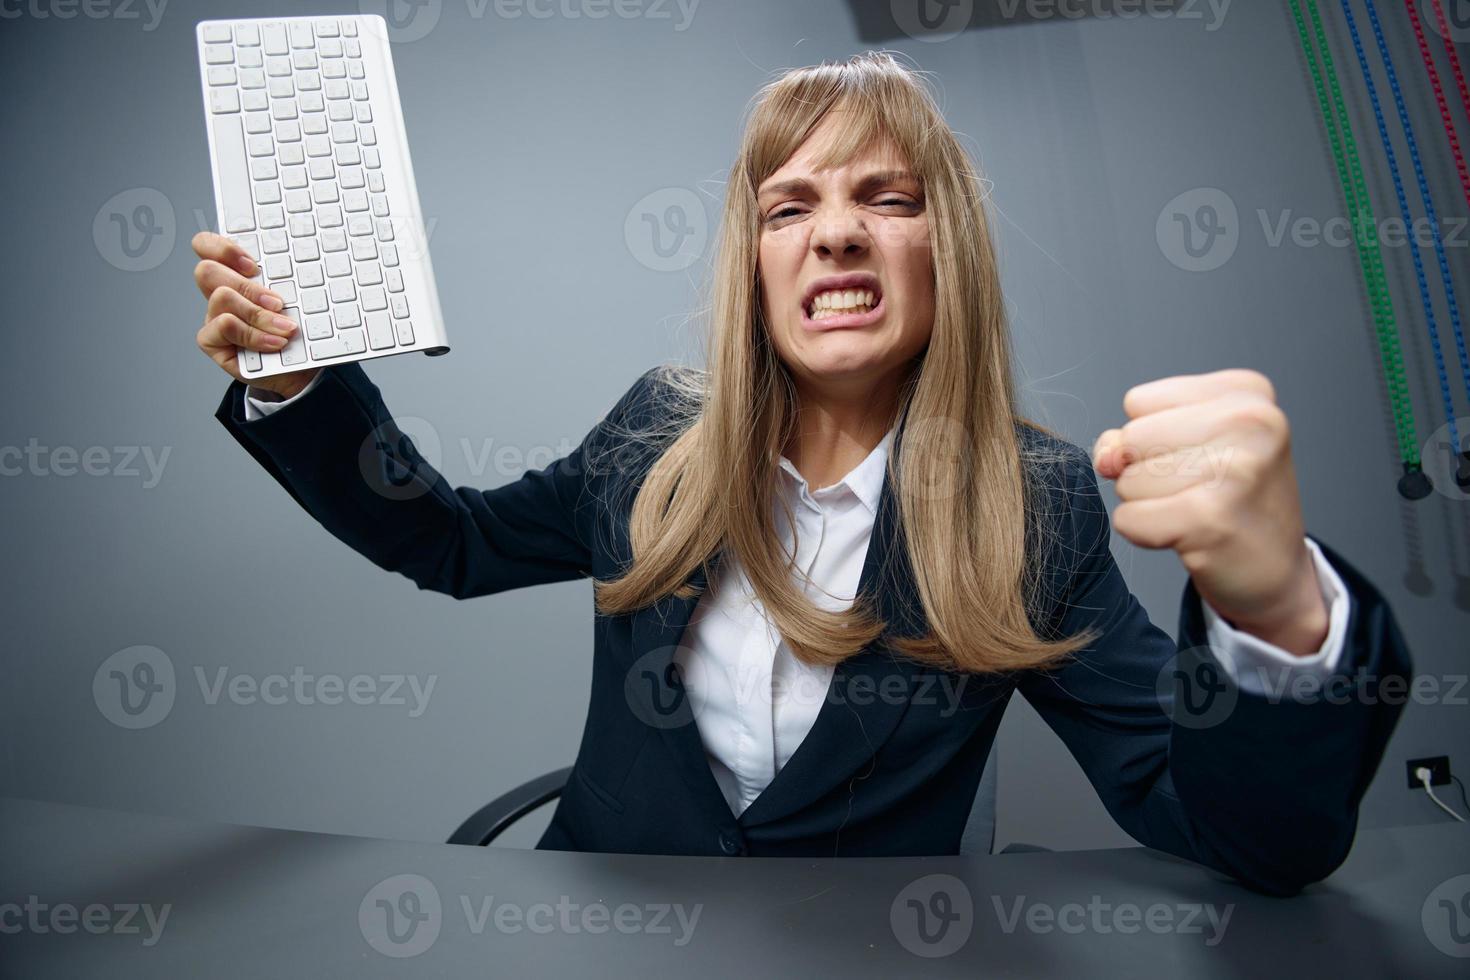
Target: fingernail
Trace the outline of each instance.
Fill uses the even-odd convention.
[[[267,291],[260,294],[260,305],[273,311],[277,311],[284,308],[283,298],[272,292]]]
[[[290,318],[283,316],[276,316],[273,321],[275,326],[288,332],[293,332],[296,328],[296,324]]]
[[[264,341],[268,346],[277,347],[283,346],[287,342],[285,338],[273,335],[266,335]]]

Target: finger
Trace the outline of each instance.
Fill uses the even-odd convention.
[[[1115,454],[1129,458],[1114,479],[1120,479],[1135,468],[1163,476],[1175,461],[1189,464],[1198,479],[1217,479],[1222,474],[1221,465],[1230,463],[1237,451],[1272,456],[1286,438],[1287,430],[1284,413],[1273,403],[1265,401],[1257,392],[1237,389],[1212,400],[1167,408],[1125,423],[1111,444]]]
[[[1219,524],[1212,510],[1210,491],[1200,488],[1192,488],[1182,493],[1164,497],[1120,503],[1112,511],[1112,529],[1138,547],[1157,549],[1167,548],[1182,552],[1206,550],[1218,538]]]
[[[1122,429],[1111,428],[1102,433],[1095,442],[1092,452],[1093,464],[1098,473],[1108,479],[1116,479],[1127,465],[1133,460],[1122,437]]]
[[[269,290],[262,284],[246,277],[214,260],[203,260],[196,266],[195,280],[204,296],[208,298],[221,286],[227,286],[244,296],[250,301],[273,311],[284,309],[284,299],[278,294]]]
[[[234,269],[248,276],[254,276],[258,270],[258,266],[249,253],[231,238],[212,232],[201,232],[196,234],[190,244],[201,259],[212,260]]]
[[[1227,441],[1180,448],[1172,452],[1157,453],[1128,465],[1115,478],[1114,489],[1121,501],[1147,500],[1176,495],[1196,486],[1219,487],[1232,473],[1232,466],[1241,460],[1241,448]]]
[[[211,294],[208,306],[207,318],[212,318],[222,313],[231,313],[258,329],[288,337],[296,331],[296,326],[290,318],[257,305],[237,291],[226,286],[220,286]]]
[[[232,345],[258,351],[279,351],[287,342],[285,337],[258,329],[232,313],[223,313],[209,320],[205,327],[210,341],[209,346]]]
[[[1174,407],[1213,399],[1238,391],[1245,391],[1275,402],[1274,387],[1265,375],[1251,369],[1226,369],[1210,373],[1167,377],[1132,387],[1125,395],[1123,405],[1125,413],[1131,418],[1137,418]]]

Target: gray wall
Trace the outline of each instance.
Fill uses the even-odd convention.
[[[432,2],[394,55],[453,353],[444,359],[392,358],[368,366],[396,413],[428,420],[450,480],[490,488],[569,450],[638,373],[657,361],[698,359],[697,287],[709,249],[683,270],[656,269],[647,240],[625,238],[625,221],[654,202],[702,200],[704,232],[716,217],[744,106],[772,71],[879,46],[906,52],[942,85],[944,109],[992,180],[1004,272],[1029,410],[1084,447],[1120,419],[1124,391],[1153,377],[1248,365],[1269,374],[1289,415],[1308,526],[1368,574],[1389,597],[1417,661],[1442,694],[1408,706],[1363,810],[1367,826],[1448,820],[1404,784],[1404,759],[1443,753],[1470,775],[1464,689],[1443,697],[1466,671],[1467,503],[1451,490],[1409,506],[1396,495],[1392,423],[1352,250],[1266,236],[1284,212],[1321,221],[1343,214],[1325,137],[1284,2],[1196,6],[1202,17],[1060,17],[976,18],[981,28],[926,41],[892,30],[887,5],[708,1],[622,7],[662,16],[532,17],[524,7]],[[591,587],[583,581],[461,602],[419,591],[352,554],[304,515],[211,418],[226,381],[193,347],[202,309],[187,241],[213,214],[192,29],[199,18],[298,12],[291,4],[169,3],[157,22],[143,4],[78,11],[42,0],[0,20],[5,218],[0,227],[5,316],[0,447],[35,446],[46,471],[0,478],[6,621],[0,791],[14,795],[290,828],[438,840],[479,804],[519,781],[572,760],[585,711],[591,652]],[[1062,745],[1019,700],[1001,728],[999,838],[1066,848],[1125,843]],[[298,668],[312,675],[410,675],[434,686],[421,715],[405,705],[209,703],[195,677],[289,675]],[[108,721],[93,696],[93,677],[108,656],[141,644],[163,651],[178,673],[177,700],[162,722],[132,731]],[[1457,219],[1451,255],[1469,309],[1464,203],[1400,5],[1382,4],[1442,214]],[[1179,241],[1155,233],[1170,200],[1199,187],[1220,189],[1238,209],[1230,258],[1208,273],[1178,267]],[[1386,249],[1423,443],[1443,420],[1407,248]],[[1115,536],[1114,550],[1131,587],[1159,625],[1174,634],[1185,572],[1173,554],[1138,550]],[[1397,211],[1336,3],[1324,4],[1380,218]],[[151,202],[162,234],[132,260],[109,221]],[[61,446],[92,453],[87,476]],[[356,12],[354,4],[322,1],[313,10]],[[533,844],[540,820],[509,842]]]

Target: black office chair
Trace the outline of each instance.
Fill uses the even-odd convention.
[[[517,820],[561,795],[572,770],[570,766],[540,776],[521,785],[485,805],[464,821],[448,840],[450,844],[486,846],[507,829]]]
[[[447,843],[485,846],[491,843],[517,820],[560,796],[570,776],[571,766],[538,777],[519,786],[485,805],[462,823],[449,839]],[[977,795],[976,806],[966,830],[961,853],[992,853],[995,839],[995,800],[997,784],[996,749],[993,745]],[[1014,842],[1005,848],[1005,852],[1049,849]]]

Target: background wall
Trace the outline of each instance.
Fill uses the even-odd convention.
[[[397,7],[395,61],[453,354],[389,359],[367,367],[396,414],[423,419],[439,441],[441,468],[453,482],[494,487],[569,451],[635,377],[655,361],[699,359],[698,288],[747,100],[775,71],[882,46],[902,52],[935,77],[947,116],[988,174],[1028,411],[1084,447],[1121,420],[1124,391],[1154,377],[1247,365],[1271,376],[1289,418],[1309,529],[1337,548],[1387,594],[1434,695],[1408,706],[1362,813],[1366,826],[1448,820],[1403,782],[1406,758],[1448,753],[1456,772],[1470,776],[1465,630],[1470,617],[1469,503],[1451,488],[1411,505],[1396,495],[1397,460],[1377,349],[1353,250],[1296,235],[1272,240],[1280,221],[1340,219],[1344,206],[1286,3],[1189,3],[1126,19],[1111,4],[1010,2],[951,5],[945,34],[923,33],[910,4],[715,0],[540,3],[434,0]],[[187,240],[214,215],[192,28],[200,18],[303,13],[291,3],[101,3],[84,11],[58,0],[0,3],[0,129],[6,205],[0,232],[6,356],[0,359],[0,443],[36,460],[0,479],[6,635],[0,709],[0,793],[281,827],[440,840],[470,811],[521,780],[572,761],[584,716],[591,658],[591,586],[582,581],[461,602],[419,591],[352,554],[298,509],[211,417],[227,381],[193,346],[202,311]],[[1063,848],[1126,843],[1063,746],[1019,699],[1001,728],[999,837]],[[1470,297],[1466,210],[1401,4],[1380,3],[1443,217],[1462,303]],[[105,659],[137,644],[162,650],[177,673],[175,703],[158,724],[131,731],[109,721],[92,686]],[[238,703],[214,684],[302,674],[408,678],[405,704]],[[1444,422],[1406,247],[1385,247],[1422,444]],[[1339,5],[1322,3],[1380,219],[1397,211]],[[1143,551],[1114,536],[1114,552],[1134,592],[1162,628],[1174,635],[1185,572],[1173,554]],[[1185,269],[1181,215],[1225,198],[1237,209],[1196,272]],[[691,232],[671,270],[641,217],[683,207]],[[122,238],[111,215],[140,220],[149,204],[159,234]],[[357,13],[355,4],[319,0],[309,12]],[[507,843],[534,844],[545,814]],[[1470,10],[1446,0],[1470,36]],[[1455,411],[1470,426],[1458,379]]]

